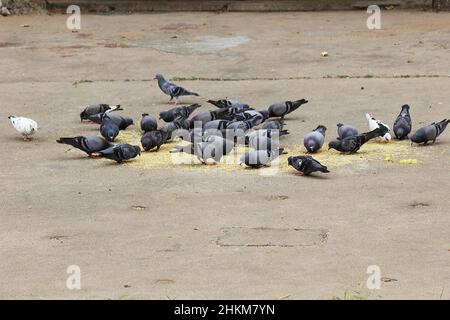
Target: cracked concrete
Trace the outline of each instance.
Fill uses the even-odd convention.
[[[121,103],[125,113],[137,120],[143,111],[153,114],[168,108],[167,99],[150,79],[159,72],[200,93],[202,97],[183,100],[203,102],[209,98],[236,97],[257,108],[282,99],[308,98],[308,107],[287,117],[288,136],[281,142],[289,147],[301,144],[303,134],[322,123],[328,126],[327,141],[335,136],[335,124],[343,120],[365,130],[364,112],[372,112],[391,125],[403,103],[410,103],[415,127],[449,117],[450,83],[450,13],[383,11],[382,30],[370,31],[365,28],[366,12],[274,13],[184,13],[106,16],[82,15],[82,30],[75,34],[65,28],[65,16],[18,16],[1,19],[0,38],[0,91],[2,95],[0,113],[0,138],[4,152],[1,159],[0,298],[151,299],[213,298],[272,299],[278,297],[324,299],[356,291],[369,298],[449,299],[449,180],[450,131],[446,131],[433,146],[413,149],[421,161],[421,165],[404,165],[378,160],[361,159],[357,164],[334,167],[328,176],[300,178],[287,171],[272,177],[231,172],[172,169],[145,169],[88,159],[77,151],[54,143],[59,136],[97,133],[97,127],[79,123],[80,106],[96,102]],[[326,243],[319,246],[271,247],[220,247],[216,242],[224,227],[328,230]],[[249,38],[248,43],[202,55],[192,51],[169,53],[138,45],[149,37],[170,45],[175,41],[191,42],[202,36]],[[11,113],[32,117],[42,126],[32,143],[23,143],[8,123],[7,118]],[[380,265],[383,278],[398,280],[383,283],[381,290],[370,291],[365,287],[368,265]],[[67,266],[77,264],[82,270],[82,290],[66,290]],[[321,51],[329,51],[329,57],[321,57]]]

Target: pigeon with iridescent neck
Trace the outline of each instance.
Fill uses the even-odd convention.
[[[170,96],[170,100],[168,101],[172,101],[174,97],[175,99],[175,104],[177,104],[180,96],[189,96],[193,95],[195,96],[199,96],[199,94],[190,91],[182,87],[170,82],[166,81],[166,80],[163,75],[159,74],[155,75],[155,80],[157,80],[159,88],[160,88],[163,93]]]
[[[325,133],[327,129],[324,125],[319,125],[318,127],[304,136],[304,145],[308,152],[313,153],[317,152],[321,149],[324,143],[325,137]]]
[[[412,129],[412,123],[410,113],[409,111],[410,107],[409,105],[403,105],[400,113],[396,119],[393,128],[394,133],[397,139],[402,140],[408,137],[408,136]]]
[[[424,145],[428,144],[429,141],[432,141],[432,144],[436,142],[437,137],[439,137],[446,128],[450,121],[449,119],[445,119],[440,122],[431,124],[421,128],[416,131],[411,137],[411,142],[419,144],[423,143]]]

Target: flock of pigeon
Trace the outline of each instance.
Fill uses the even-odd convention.
[[[201,105],[177,106],[159,114],[165,124],[159,127],[157,119],[146,113],[142,114],[140,125],[143,134],[141,140],[142,147],[145,151],[158,150],[165,143],[177,136],[190,143],[177,146],[169,152],[183,152],[194,155],[203,163],[219,162],[223,156],[231,153],[237,144],[247,145],[252,149],[241,156],[240,163],[255,168],[267,166],[285,150],[280,147],[279,137],[290,133],[284,129],[284,117],[309,101],[304,99],[274,103],[264,110],[255,110],[247,104],[231,99],[206,101],[218,108],[211,111],[200,112],[190,117]],[[63,137],[57,140],[58,143],[70,145],[85,152],[90,156],[98,156],[116,161],[120,163],[134,158],[141,154],[141,147],[128,144],[113,144],[120,131],[134,124],[133,119],[119,115],[117,111],[123,110],[120,105],[97,104],[88,106],[80,114],[81,121],[90,121],[100,125],[99,131],[102,137],[92,136]],[[388,142],[392,139],[389,126],[369,114],[365,114],[369,125],[369,132],[359,133],[357,129],[347,124],[337,124],[338,138],[328,143],[329,148],[348,154],[355,153],[369,140],[375,139],[381,142]],[[299,175],[308,175],[317,171],[327,173],[328,169],[310,155],[299,155],[288,157],[288,164],[297,170]],[[418,129],[410,138],[412,142],[420,144],[434,143],[439,135],[444,131],[450,120],[445,119],[440,122],[431,124]],[[406,139],[412,130],[412,123],[408,105],[404,105],[394,123],[393,130],[396,138],[400,140]],[[324,144],[327,127],[321,125],[304,136],[304,146],[309,154],[318,152]],[[180,96],[199,95],[164,79],[159,73],[155,78],[160,89],[177,103]],[[26,141],[37,131],[38,125],[34,120],[23,117],[9,116],[10,122]]]

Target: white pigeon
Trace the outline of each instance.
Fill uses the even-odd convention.
[[[7,117],[9,118],[13,126],[23,137],[25,141],[30,140],[31,140],[31,136],[36,132],[38,128],[38,124],[33,120],[28,118],[22,117],[11,116]]]
[[[375,140],[379,142],[383,142],[387,143],[391,141],[390,127],[384,123],[379,120],[375,119],[371,114],[367,113],[366,114],[366,118],[368,122],[370,131],[372,131],[378,128],[379,128],[379,124],[381,124],[388,128],[389,130],[385,135],[381,137],[377,137]]]

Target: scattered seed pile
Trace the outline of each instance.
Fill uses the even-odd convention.
[[[330,168],[334,168],[349,165],[357,162],[380,161],[394,165],[399,164],[419,164],[423,162],[415,158],[418,155],[417,148],[411,145],[409,140],[401,141],[394,140],[389,143],[368,142],[355,154],[342,154],[334,150],[327,150],[326,144],[320,152],[313,155],[318,161]],[[258,172],[258,171],[239,164],[240,156],[246,152],[249,148],[242,146],[237,146],[234,152],[222,158],[221,163],[213,165],[205,165],[198,161],[196,157],[185,153],[169,153],[177,145],[182,145],[187,143],[182,141],[175,141],[162,145],[159,151],[142,152],[141,156],[134,159],[127,163],[131,166],[145,168],[181,168],[189,170],[216,170],[229,171]],[[266,171],[268,174],[276,170],[286,172],[294,170],[288,166],[287,159],[289,156],[306,154],[305,148],[301,145],[293,145],[284,147],[288,154],[281,155],[277,160],[273,161],[271,167],[258,169]],[[120,132],[116,142],[123,143],[129,143],[135,145],[140,145],[141,132],[137,130],[126,130]]]

